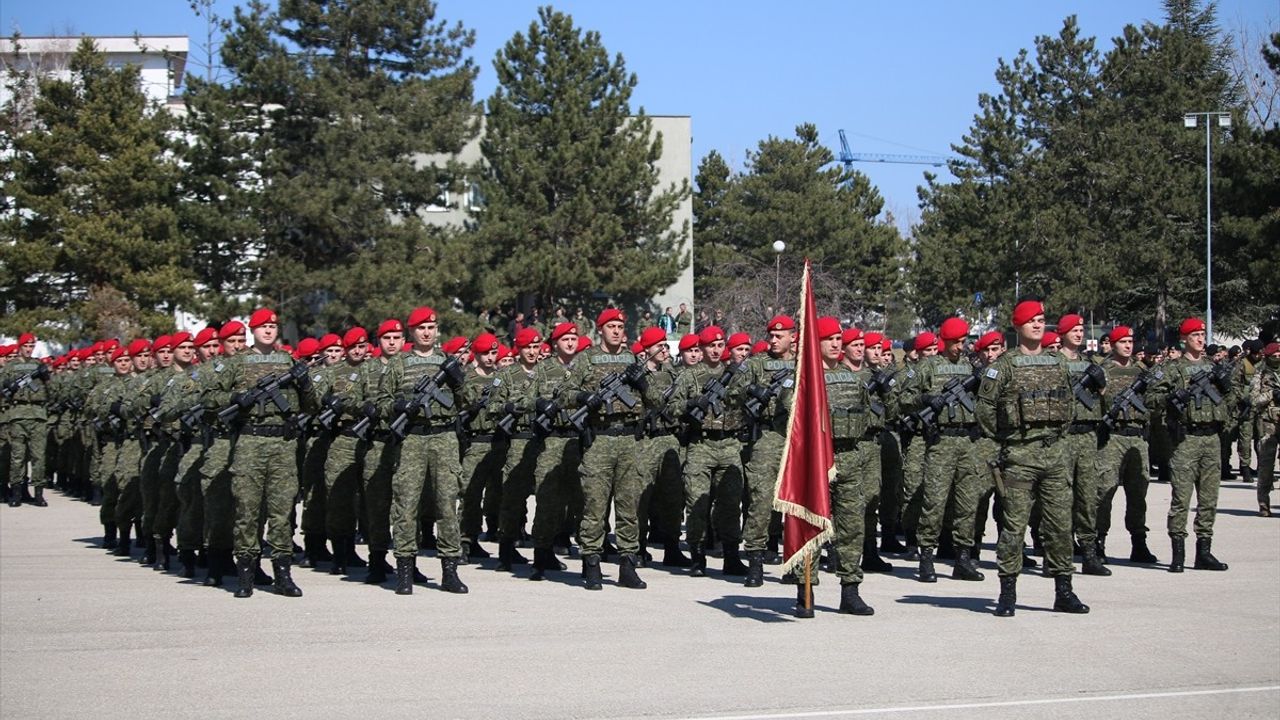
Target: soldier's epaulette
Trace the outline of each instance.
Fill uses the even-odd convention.
[[[607,364],[632,364],[635,360],[635,356],[630,353],[610,354],[600,353],[591,356],[590,360],[592,365]]]
[[[1031,355],[1027,355],[1019,353],[1011,358],[1011,364],[1015,367],[1051,366],[1060,364],[1061,360],[1058,356],[1050,354]]]
[[[841,371],[839,372],[830,372],[825,374],[825,380],[827,385],[836,384],[852,384],[858,382],[858,378],[855,373],[847,371]]]
[[[774,371],[786,369],[794,369],[796,363],[792,360],[774,359],[765,360],[764,367],[765,371]]]

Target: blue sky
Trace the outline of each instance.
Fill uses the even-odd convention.
[[[1091,1],[905,2],[798,2],[658,0],[625,3],[583,0],[555,3],[583,28],[599,31],[610,53],[621,53],[639,81],[633,102],[651,114],[692,115],[695,163],[714,148],[740,169],[746,152],[768,135],[791,136],[797,123],[815,122],[826,145],[838,151],[838,129],[845,129],[854,151],[905,154],[944,154],[966,132],[975,111],[978,93],[995,89],[993,74],[998,57],[1010,58],[1041,34],[1055,34],[1068,14],[1077,13],[1084,34],[1098,37],[1103,52],[1126,24],[1163,18],[1160,0]],[[204,55],[194,44],[204,30],[185,0],[0,0],[0,31],[8,35],[16,26],[25,34],[192,35],[192,58]],[[487,97],[495,82],[491,62],[496,51],[516,32],[526,30],[541,3],[512,0],[440,0],[439,16],[477,31],[473,55],[481,70],[476,97]],[[918,217],[916,187],[927,167],[860,163],[856,166],[877,185],[900,224]],[[1225,30],[1255,34],[1280,27],[1280,0],[1220,0],[1218,16]],[[219,0],[218,12],[230,16],[235,1]]]

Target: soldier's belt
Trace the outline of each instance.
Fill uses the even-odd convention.
[[[964,437],[972,439],[977,439],[981,433],[979,429],[976,425],[965,425],[961,426],[941,426],[938,430],[939,434],[943,436],[954,437]]]
[[[634,436],[638,433],[636,427],[618,426],[610,426],[612,427],[593,428],[592,433],[596,435],[613,436],[622,436],[629,435]]]
[[[645,432],[645,437],[650,439],[659,438],[663,438],[671,436],[675,436],[679,434],[679,429],[657,429]]]
[[[705,429],[699,432],[695,437],[700,440],[709,440],[716,441],[728,439],[742,439],[744,432],[740,429],[727,430]]]
[[[880,433],[877,431],[870,431],[862,436],[852,437],[845,437],[833,438],[833,449],[852,449],[861,444],[869,442],[878,442]]]
[[[524,431],[512,433],[508,436],[512,439],[531,440],[540,437],[531,431]]]
[[[406,435],[432,436],[454,431],[454,425],[413,425],[407,428]]]
[[[244,425],[239,429],[238,434],[259,437],[284,437],[286,428],[282,425]]]
[[[1083,421],[1079,422],[1074,422],[1069,425],[1067,430],[1068,434],[1083,434],[1095,432],[1097,430],[1098,422],[1094,421]]]
[[[488,434],[468,435],[467,440],[471,442],[492,443],[498,437],[494,434],[490,433]]]
[[[1194,436],[1207,436],[1216,435],[1221,432],[1221,423],[1206,424],[1186,426],[1186,434]]]
[[[1115,428],[1111,432],[1112,435],[1116,435],[1132,437],[1142,437],[1146,435],[1146,432],[1144,428],[1140,426],[1123,426]]]

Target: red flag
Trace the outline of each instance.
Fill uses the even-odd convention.
[[[794,395],[777,482],[773,507],[784,515],[784,572],[802,564],[808,556],[816,557],[822,543],[833,536],[829,489],[829,483],[835,474],[832,441],[823,363],[816,331],[817,315],[811,288],[810,263],[806,258],[802,282]]]

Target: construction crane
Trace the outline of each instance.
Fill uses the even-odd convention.
[[[850,150],[844,129],[839,129],[840,149],[839,160],[847,166],[855,162],[871,162],[928,165],[939,167],[945,167],[949,161],[956,160],[950,157],[929,155],[916,155],[865,153],[855,153]]]

